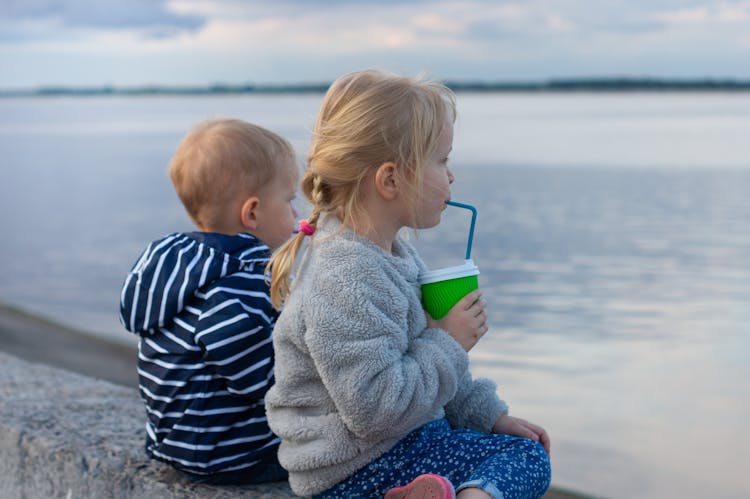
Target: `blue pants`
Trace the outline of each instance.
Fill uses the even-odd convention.
[[[458,491],[468,487],[480,488],[496,499],[540,498],[549,486],[551,474],[549,458],[540,443],[527,439],[505,435],[485,434],[465,429],[452,429],[446,419],[440,419],[429,423],[409,434],[391,449],[352,476],[316,497],[325,498],[359,498],[382,497],[390,488],[406,484],[421,474],[434,473],[448,478]]]

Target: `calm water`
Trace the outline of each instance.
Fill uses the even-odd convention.
[[[477,205],[479,214],[472,256],[479,268],[493,328],[471,354],[475,373],[494,378],[513,413],[544,425],[553,437],[553,483],[604,497],[746,497],[749,438],[744,424],[750,419],[750,163],[750,94],[459,95],[459,116],[453,153],[454,199]],[[119,341],[133,340],[116,322],[118,296],[123,277],[146,242],[171,231],[190,229],[164,172],[170,156],[189,125],[207,117],[234,116],[260,123],[288,137],[303,158],[321,95],[279,96],[0,99],[0,218],[4,234],[0,248],[0,300]],[[430,266],[459,264],[464,254],[469,216],[464,210],[448,209],[439,228],[417,234],[417,242]]]

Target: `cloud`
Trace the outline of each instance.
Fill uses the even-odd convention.
[[[750,21],[750,6],[747,1],[743,3],[735,2],[719,2],[715,4],[695,6],[691,8],[682,8],[671,10],[656,12],[654,17],[669,25],[723,24],[734,23],[741,23]]]
[[[746,61],[750,55],[750,0],[604,0],[598,3],[587,0],[247,0],[0,0],[0,74],[4,75],[3,85],[33,85],[80,82],[124,84],[157,83],[266,82],[327,81],[347,71],[364,67],[379,67],[412,74],[424,71],[439,79],[541,79],[553,77],[644,75],[671,77],[713,75],[750,76]],[[50,66],[52,58],[60,63]]]
[[[133,29],[150,36],[166,36],[187,30],[195,30],[204,25],[206,19],[198,15],[177,13],[170,10],[167,0],[11,0],[0,3],[0,17],[5,25],[13,25],[20,22],[22,26],[44,25],[55,26],[57,30],[72,29],[118,30]],[[28,38],[34,38],[37,34],[32,28],[28,33]]]

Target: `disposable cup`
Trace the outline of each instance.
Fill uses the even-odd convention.
[[[464,264],[456,266],[433,270],[422,273],[419,277],[419,283],[421,287],[423,306],[433,319],[441,319],[462,298],[472,291],[478,288],[478,279],[479,271],[471,259],[467,259]]]

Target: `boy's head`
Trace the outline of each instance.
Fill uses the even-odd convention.
[[[231,234],[246,232],[253,234],[274,249],[291,236],[297,215],[291,203],[297,188],[298,171],[293,149],[285,139],[266,129],[238,119],[216,119],[200,123],[191,129],[179,145],[169,167],[169,174],[178,195],[192,220],[201,231]]]

